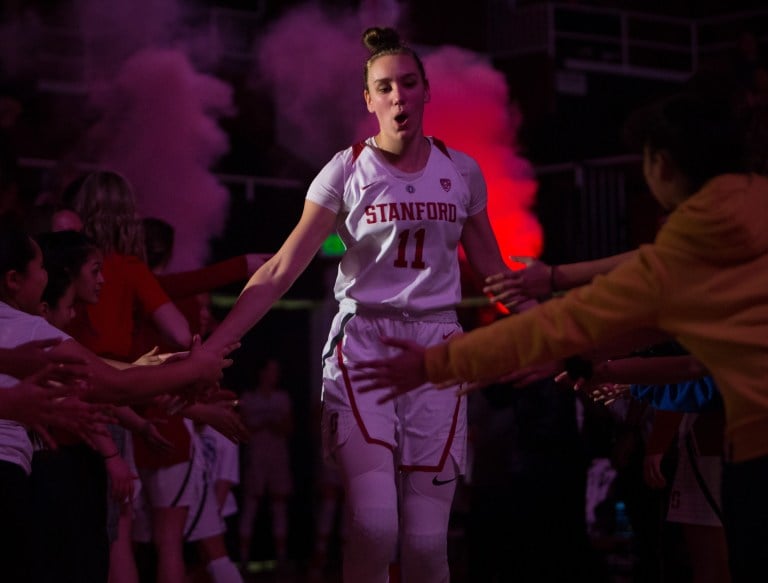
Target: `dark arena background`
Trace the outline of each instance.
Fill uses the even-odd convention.
[[[537,2],[521,0],[442,1],[434,0],[263,0],[206,2],[191,0],[6,0],[0,14],[0,177],[13,177],[14,189],[2,189],[1,212],[21,214],[54,203],[63,186],[86,169],[109,168],[123,173],[135,187],[141,215],[165,219],[177,230],[171,272],[192,269],[240,254],[275,252],[300,217],[307,185],[334,152],[366,137],[374,127],[362,99],[362,30],[373,25],[395,25],[424,58],[433,96],[426,109],[425,132],[475,157],[488,182],[490,218],[504,256],[531,256],[552,264],[593,259],[625,251],[651,240],[663,215],[644,185],[640,158],[625,147],[620,130],[628,114],[640,104],[680,88],[697,75],[745,84],[744,70],[765,71],[768,10],[761,1],[667,0]],[[289,568],[275,571],[268,512],[259,513],[252,562],[242,568],[251,581],[338,581],[339,524],[329,548],[332,559],[319,574],[311,569],[318,490],[321,352],[335,307],[331,291],[341,246],[330,239],[300,279],[245,338],[223,383],[239,394],[254,383],[256,368],[270,356],[282,364],[281,385],[290,395],[295,417],[291,448],[295,489],[290,501]],[[549,482],[570,485],[575,496],[560,496],[554,488],[509,490],[545,515],[556,511],[563,521],[570,510],[584,511],[587,466],[604,457],[616,423],[605,407],[583,412],[582,430],[577,433],[575,399],[550,395],[546,402],[489,391],[475,409],[485,416],[478,438],[518,448],[520,466],[510,471],[524,483],[527,469]],[[616,507],[610,507],[611,527],[597,528],[601,515],[575,519],[590,536],[579,558],[561,548],[533,552],[539,561],[589,560],[605,581],[687,581],[689,569],[682,559],[661,578],[662,544],[656,540],[653,553],[634,544],[639,533],[616,528]],[[448,542],[453,582],[470,582],[467,563],[472,543],[471,474],[458,489]],[[503,315],[482,295],[480,282],[466,269],[461,319],[467,330]],[[223,319],[242,287],[243,282],[212,292],[213,316]],[[520,528],[535,532],[537,519],[519,513]],[[237,560],[236,520],[228,533],[232,556]],[[545,468],[527,461],[533,453],[554,460]],[[768,77],[754,90],[760,99],[768,99]],[[664,531],[672,550],[680,533]],[[514,581],[538,581],[521,573]]]

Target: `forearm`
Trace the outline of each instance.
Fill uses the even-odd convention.
[[[204,344],[216,350],[222,349],[240,340],[264,315],[271,307],[275,301],[283,295],[306,268],[314,257],[322,243],[335,226],[337,214],[317,204],[307,200],[301,217],[298,223],[276,254],[265,263],[252,275],[229,314]]]
[[[195,270],[159,275],[158,280],[168,295],[172,298],[180,298],[210,291],[220,287],[244,280],[248,277],[248,263],[245,255],[241,255]]]
[[[131,363],[107,358],[102,358],[103,362],[109,366],[118,370],[122,370],[130,368],[135,365]]]
[[[294,276],[280,271],[278,262],[269,261],[253,275],[242,291],[235,304],[221,323],[206,341],[205,345],[216,350],[228,345],[239,341],[271,308],[274,303],[288,290],[305,266],[298,270]]]
[[[152,319],[157,328],[172,345],[179,349],[187,349],[191,342],[191,334],[187,320],[175,305],[171,302],[167,302],[152,313]]]
[[[604,274],[609,272],[622,263],[634,257],[638,251],[635,250],[620,254],[595,260],[568,264],[554,265],[552,267],[551,279],[553,292],[567,290],[590,283],[596,275]]]
[[[80,358],[86,363],[88,378],[91,388],[86,399],[93,402],[121,405],[140,403],[159,394],[176,392],[197,383],[203,375],[209,372],[203,363],[189,357],[177,361],[154,366],[130,366],[122,371],[107,364],[100,358],[72,339],[62,343],[54,349],[60,356]]]
[[[123,370],[102,371],[99,375],[93,377],[94,390],[89,396],[89,400],[100,402],[107,402],[119,405],[126,405],[140,403],[160,394],[177,392],[193,385],[199,380],[199,371],[197,366],[188,359],[181,361],[149,367],[134,367]]]
[[[659,288],[645,268],[633,261],[614,274],[599,278],[593,284],[572,291],[562,298],[552,300],[522,314],[512,316],[459,337],[449,343],[427,349],[425,356],[425,367],[430,382],[440,382],[450,380],[473,381],[489,380],[530,365],[548,362],[584,352],[629,330],[654,327]]]
[[[673,357],[656,357],[648,358],[638,357],[613,360],[600,363],[594,367],[594,375],[593,380],[621,384],[651,384],[655,385],[677,383],[697,379],[707,374],[706,369],[693,356],[675,356]]]
[[[609,341],[597,346],[581,356],[595,362],[600,362],[612,359],[622,358],[633,353],[646,349],[651,346],[668,342],[673,338],[667,333],[658,329],[647,328],[643,329],[632,330],[631,332],[612,337]]]

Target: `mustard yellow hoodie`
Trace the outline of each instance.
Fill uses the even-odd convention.
[[[671,334],[709,369],[724,398],[726,414],[726,454],[735,462],[768,455],[768,179],[759,176],[734,174],[716,177],[672,212],[653,244],[642,246],[637,256],[589,284],[519,315],[512,316],[427,350],[425,363],[430,382],[439,382],[450,379],[473,380],[489,379],[532,364],[556,360],[610,342],[611,338],[640,328],[658,328]]]

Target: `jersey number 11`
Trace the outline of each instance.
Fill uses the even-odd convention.
[[[425,235],[425,228],[417,229],[413,234],[415,242],[415,251],[413,260],[410,264],[410,267],[416,269],[425,269],[426,265],[423,259],[423,254]],[[409,267],[406,255],[408,244],[410,237],[410,230],[405,230],[398,235],[399,240],[397,257],[394,262],[394,266],[400,268],[405,268]]]

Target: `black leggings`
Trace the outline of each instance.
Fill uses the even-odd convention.
[[[28,476],[22,467],[14,463],[0,460],[0,572],[4,581],[32,582],[31,575],[29,571],[32,557]]]

